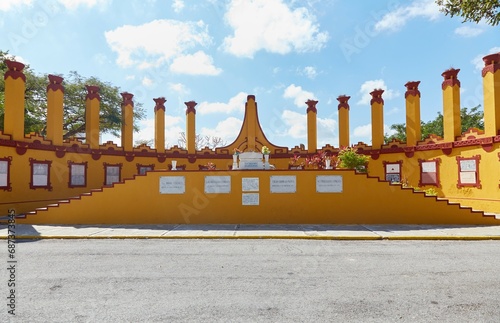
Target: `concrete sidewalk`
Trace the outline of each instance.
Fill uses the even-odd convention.
[[[312,239],[335,240],[500,240],[500,226],[472,226],[450,225],[233,225],[95,225],[36,225],[16,224],[13,232],[16,239]],[[6,239],[8,235],[7,224],[0,224],[0,239]]]

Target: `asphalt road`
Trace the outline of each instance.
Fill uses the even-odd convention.
[[[500,317],[500,241],[322,241],[300,240],[44,240],[16,243],[16,316],[9,315],[6,303],[0,311],[0,322],[282,322],[498,322]],[[4,270],[0,291],[4,303],[9,295],[8,287],[9,271]],[[3,241],[0,254],[7,269],[7,242]]]

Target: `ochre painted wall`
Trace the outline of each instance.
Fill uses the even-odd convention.
[[[19,223],[42,224],[153,224],[157,223],[174,224],[186,223],[195,224],[218,224],[225,223],[256,224],[301,223],[346,224],[360,223],[369,224],[394,223],[409,224],[499,224],[497,220],[455,205],[450,205],[445,201],[439,201],[432,197],[380,181],[376,178],[369,178],[364,174],[357,174],[352,170],[326,170],[280,171],[154,171],[147,174],[92,194],[30,215],[25,219],[19,219]],[[259,205],[242,205],[242,178],[259,178]],[[316,179],[318,175],[329,175],[342,176],[342,193],[316,193]],[[231,182],[230,193],[204,194],[205,176],[229,176]],[[160,194],[159,185],[161,176],[183,176],[185,180],[185,194]],[[296,176],[296,193],[270,193],[270,176]]]

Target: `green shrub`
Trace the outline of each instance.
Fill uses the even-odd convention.
[[[340,168],[354,169],[359,172],[366,172],[366,164],[369,160],[368,156],[357,153],[353,147],[345,147],[340,150],[338,154],[338,160]]]

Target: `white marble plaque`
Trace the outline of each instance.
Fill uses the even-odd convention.
[[[296,193],[296,176],[270,176],[270,189],[271,193]]]
[[[436,162],[432,162],[434,161],[430,162],[422,162],[422,172],[425,173],[435,173],[436,171]]]
[[[392,174],[396,173],[396,174],[400,173],[400,164],[386,164],[386,173],[392,173]]]
[[[242,178],[242,191],[247,192],[258,192],[259,190],[259,178]]]
[[[242,193],[242,205],[259,205],[259,193]]]
[[[472,160],[460,160],[460,170],[461,172],[470,171],[475,172],[476,170],[476,160],[474,159],[470,159]]]
[[[224,193],[230,193],[231,189],[231,177],[229,176],[205,176],[205,193],[209,194]]]
[[[476,184],[476,173],[474,172],[460,172],[460,183],[463,184]]]
[[[184,194],[185,192],[185,177],[183,176],[161,176],[159,182],[159,186],[160,194]]]
[[[342,193],[343,189],[343,179],[341,175],[320,175],[316,176],[316,192],[321,193]]]

